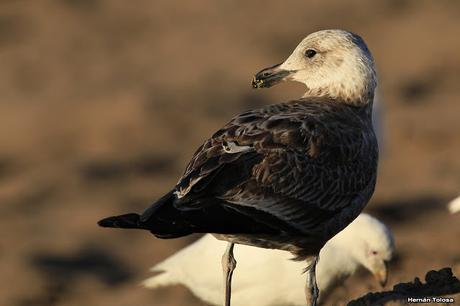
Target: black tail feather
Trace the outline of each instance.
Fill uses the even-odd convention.
[[[127,214],[105,218],[99,221],[98,225],[102,227],[132,229],[141,229],[148,230],[157,237],[165,239],[174,238],[188,235],[193,233],[193,231],[178,210],[173,206],[174,194],[174,190],[168,193],[161,198],[144,211],[141,215],[134,213]]]
[[[280,229],[286,228],[286,231],[293,231],[288,226],[269,214],[255,208],[238,206],[223,201],[212,197],[206,199],[202,198],[196,209],[192,209],[182,210],[176,207],[177,201],[181,201],[174,196],[174,192],[172,191],[165,195],[144,211],[141,215],[133,213],[109,217],[101,220],[97,223],[103,227],[133,229],[141,229],[148,230],[157,237],[165,239],[176,238],[196,233],[243,234],[271,234],[278,233]]]
[[[173,204],[174,194],[174,190],[172,190],[166,194],[153,204],[149,207],[141,214],[140,219],[141,222],[148,222],[149,219],[161,208],[166,205],[172,206]]]
[[[98,220],[98,225],[102,227],[119,228],[128,228],[139,229],[146,228],[144,227],[143,227],[140,221],[140,217],[139,215],[134,213],[129,213],[131,214],[127,214],[105,218],[99,221]]]

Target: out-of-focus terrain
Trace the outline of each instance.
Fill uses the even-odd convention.
[[[376,59],[380,84],[378,89],[383,101],[383,154],[376,193],[367,209],[393,228],[399,253],[391,268],[389,285],[424,275],[426,271],[454,265],[460,261],[460,215],[449,216],[444,204],[460,192],[460,2],[415,0],[347,1],[146,1],[73,0],[51,1],[4,0],[0,2],[0,185],[0,305],[12,306],[173,305],[204,305],[182,287],[153,291],[140,288],[139,283],[149,275],[148,268],[192,241],[197,237],[166,241],[155,239],[146,232],[106,230],[96,227],[96,220],[108,215],[141,210],[174,184],[194,151],[206,137],[236,114],[250,108],[298,97],[302,92],[302,85],[284,84],[268,90],[253,91],[250,86],[251,76],[260,69],[282,61],[306,34],[322,28],[342,28],[354,31],[364,37]],[[332,295],[325,304],[339,304],[378,288],[376,282],[365,273],[360,273]]]

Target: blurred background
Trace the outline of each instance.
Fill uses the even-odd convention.
[[[389,285],[424,275],[427,270],[456,265],[460,259],[460,216],[449,216],[444,204],[460,192],[460,59],[459,54],[460,2],[415,0],[347,1],[181,1],[63,0],[59,1],[1,0],[0,7],[0,267],[1,274],[0,304],[9,306],[96,305],[205,305],[180,286],[154,291],[141,288],[139,283],[150,275],[148,268],[196,239],[192,237],[166,241],[155,239],[146,232],[106,230],[96,227],[97,220],[105,216],[143,209],[174,185],[192,154],[205,138],[235,115],[247,109],[299,97],[303,89],[301,85],[286,83],[268,90],[254,91],[250,85],[252,75],[260,69],[283,61],[303,37],[317,29],[342,28],[356,32],[365,39],[376,59],[382,108],[383,154],[376,193],[366,210],[391,226],[395,234],[398,254],[391,268]],[[374,280],[362,272],[330,297],[326,304],[341,304],[346,300],[379,288]]]

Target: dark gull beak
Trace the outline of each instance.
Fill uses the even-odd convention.
[[[252,81],[252,88],[267,88],[277,84],[278,83],[287,79],[294,71],[285,70],[280,68],[281,64],[278,64],[271,67],[263,69],[257,73],[254,77]]]

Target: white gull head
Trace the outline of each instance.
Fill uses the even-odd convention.
[[[253,84],[254,88],[269,87],[283,80],[291,80],[305,84],[308,89],[303,97],[311,97],[326,96],[339,99],[352,104],[366,104],[372,101],[377,82],[373,58],[363,39],[359,36],[350,32],[342,30],[322,30],[311,34],[301,41],[289,57],[283,63],[262,70],[254,76]]]
[[[386,285],[388,274],[388,269],[387,264],[392,259],[395,247],[393,235],[388,227],[377,219],[367,214],[363,213],[348,226],[325,244],[322,250],[333,247],[342,253],[341,257],[343,273],[349,270],[349,276],[353,273],[358,266],[362,266],[372,273],[382,286]],[[335,261],[337,257],[326,255],[331,258],[325,259],[329,263]],[[320,254],[320,264],[322,259]]]

